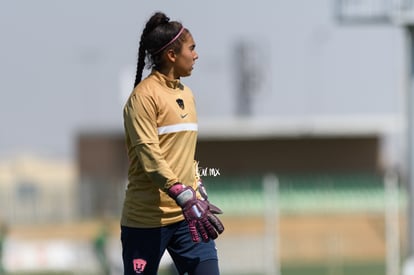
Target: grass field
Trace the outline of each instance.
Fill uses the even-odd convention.
[[[283,265],[281,269],[281,275],[385,275],[385,267],[383,263],[379,262],[367,262],[365,263],[345,263],[340,265],[318,264],[301,264],[297,265],[291,264]],[[43,272],[31,273],[26,272],[22,273],[7,273],[7,275],[81,275],[77,274],[68,272]],[[160,271],[158,275],[176,275],[166,271]],[[222,273],[222,275],[238,275],[241,273],[237,272],[238,273]],[[263,273],[243,273],[250,275],[260,275]],[[84,275],[99,275],[97,274],[81,274]],[[122,275],[120,274],[112,274],[115,275]]]
[[[385,275],[385,260],[386,250],[384,208],[384,190],[380,179],[362,176],[355,178],[334,178],[326,177],[313,179],[314,183],[308,177],[299,179],[281,178],[278,206],[279,212],[278,228],[274,233],[274,239],[270,238],[279,248],[279,255],[282,275]],[[268,241],[265,236],[268,229],[263,215],[265,203],[259,177],[255,182],[238,179],[233,185],[230,180],[224,184],[212,182],[209,194],[212,201],[223,209],[225,213],[221,216],[227,230],[217,241],[222,275],[259,274],[263,269],[266,250],[263,245]],[[43,224],[16,226],[10,228],[10,237],[27,240],[60,239],[80,240],[90,243],[101,225],[101,221],[82,222],[49,226]],[[402,192],[399,200],[400,210],[399,223],[401,244],[405,243],[405,198]],[[60,272],[6,273],[10,275],[98,275],[98,273]],[[119,221],[115,219],[107,224],[115,241],[119,241]],[[158,273],[161,275],[168,275],[172,273],[165,270]],[[402,244],[400,256],[404,257],[404,248]],[[119,256],[119,250],[114,251]]]
[[[371,215],[307,215],[283,216],[280,221],[280,244],[281,275],[385,275],[384,245],[383,230],[384,225],[382,217],[377,215]],[[256,261],[265,253],[262,248],[264,227],[263,219],[259,217],[232,217],[226,216],[222,218],[226,226],[226,232],[217,240],[222,268],[222,275],[249,274],[253,275],[265,273],[258,272],[264,263]],[[47,230],[42,226],[33,227],[31,231],[16,230],[13,235],[27,238],[64,237],[74,238],[75,231],[78,238],[89,239],[98,228],[98,223],[85,223],[77,226],[73,225],[52,230]],[[34,272],[6,273],[8,275],[103,275],[98,273],[56,272]],[[117,239],[118,227],[115,220],[112,233]],[[245,267],[249,267],[249,260],[257,263],[252,269],[243,271]],[[172,273],[164,270],[159,272],[159,275],[172,275]]]
[[[299,265],[288,265],[282,266],[282,275],[304,275],[302,274],[311,275],[385,275],[385,267],[384,263],[380,262],[366,262],[364,263],[358,263],[326,264]]]

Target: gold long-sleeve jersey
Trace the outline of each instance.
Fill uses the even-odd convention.
[[[131,94],[124,108],[124,124],[126,143],[129,160],[128,181],[122,213],[121,224],[130,227],[149,228],[163,226],[183,220],[182,209],[164,192],[176,182],[180,182],[196,189],[196,170],[194,161],[198,127],[194,97],[192,91],[178,80],[170,80],[160,73],[154,70],[150,75],[140,82]]]

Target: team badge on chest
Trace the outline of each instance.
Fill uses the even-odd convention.
[[[183,100],[179,98],[179,99],[176,100],[177,103],[180,108],[183,109],[185,108],[184,101]]]

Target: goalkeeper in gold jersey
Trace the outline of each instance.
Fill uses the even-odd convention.
[[[139,46],[137,70],[134,88],[124,107],[124,123],[126,142],[129,160],[128,182],[121,220],[121,237],[123,252],[124,274],[156,274],[162,254],[167,250],[180,274],[201,275],[219,275],[218,259],[214,241],[225,229],[215,214],[221,214],[221,210],[209,203],[203,186],[197,174],[197,168],[194,160],[198,127],[194,97],[191,90],[181,82],[181,78],[191,75],[195,62],[198,58],[193,37],[189,31],[180,22],[172,21],[163,13],[157,12],[148,20],[142,33]],[[152,70],[150,74],[142,80],[142,74],[146,63]]]

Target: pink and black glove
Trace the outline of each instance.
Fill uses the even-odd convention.
[[[201,195],[204,200],[208,203],[211,213],[216,214],[223,214],[222,210],[216,206],[212,204],[208,201],[208,197],[207,192],[205,188],[204,184],[203,184],[201,179],[198,179],[197,186],[198,186],[197,189]]]
[[[193,188],[184,185],[179,182],[168,189],[169,196],[173,198],[180,207],[182,208],[184,217],[188,223],[193,242],[200,242],[200,234],[203,241],[206,242],[210,239],[215,239],[224,231],[224,227],[222,223],[214,214],[218,214],[217,209],[221,212],[221,210],[216,207],[211,209],[211,206],[207,200],[203,200],[197,199],[196,194]]]

